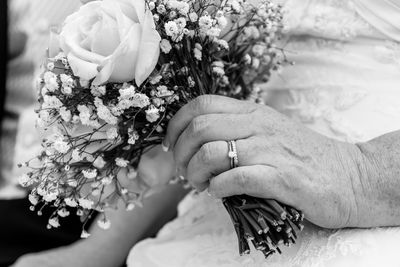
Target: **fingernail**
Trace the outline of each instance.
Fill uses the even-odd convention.
[[[168,152],[169,150],[169,146],[168,142],[164,139],[162,143],[162,149],[164,152]]]

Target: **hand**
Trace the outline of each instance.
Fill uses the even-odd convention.
[[[173,151],[179,174],[183,175],[196,188],[201,191],[208,187],[211,194],[217,197],[245,194],[258,197],[275,199],[302,210],[308,220],[323,227],[334,228],[357,225],[357,211],[359,191],[353,189],[358,185],[359,171],[356,164],[357,148],[353,145],[332,140],[308,129],[267,106],[241,101],[219,96],[202,96],[182,108],[170,121],[164,145]],[[236,140],[239,160],[239,167],[231,170],[226,140]]]

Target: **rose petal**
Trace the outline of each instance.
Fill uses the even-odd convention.
[[[146,10],[145,18],[142,25],[143,33],[140,45],[139,51],[140,51],[136,65],[135,79],[137,86],[140,86],[149,76],[153,71],[157,63],[159,57],[160,51],[160,44],[161,38],[158,32],[156,31],[152,14],[149,10]]]
[[[117,24],[114,19],[108,16],[107,14],[103,13],[101,24],[97,32],[93,33],[93,38],[91,46],[91,52],[98,54],[105,56],[109,56],[113,53],[120,43],[120,39]]]
[[[93,82],[96,86],[104,83],[108,81],[115,82],[125,82],[132,81],[135,77],[135,71],[139,48],[142,32],[141,26],[138,24],[134,24],[131,28],[128,35],[123,39],[119,47],[115,51],[113,55],[103,62],[101,70],[99,74]]]
[[[142,22],[144,18],[145,10],[145,0],[104,0],[104,2],[109,2],[116,3],[120,6],[123,13],[133,21],[142,23]]]
[[[77,57],[74,54],[70,53],[67,56],[69,63],[74,74],[74,75],[79,77],[85,80],[90,80],[94,78],[98,73],[98,65],[96,64],[85,61]]]

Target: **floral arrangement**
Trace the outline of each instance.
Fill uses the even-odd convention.
[[[215,94],[262,103],[260,91],[256,84],[268,82],[272,71],[277,70],[287,61],[282,50],[274,45],[280,37],[282,16],[281,7],[267,0],[260,1],[256,4],[243,0],[104,0],[90,2],[66,19],[61,31],[50,45],[47,59],[40,77],[38,120],[37,124],[52,133],[42,142],[43,149],[39,156],[26,163],[31,170],[19,180],[23,186],[32,188],[29,198],[32,204],[31,209],[40,211],[44,206],[54,206],[54,212],[47,223],[49,228],[60,226],[61,218],[69,215],[71,208],[77,208],[77,214],[87,221],[94,209],[103,212],[103,218],[97,223],[104,228],[111,227],[105,211],[117,201],[124,201],[127,210],[132,210],[155,184],[137,176],[136,170],[143,154],[162,142],[169,119],[183,106],[200,95]],[[296,236],[294,227],[302,228],[303,215],[295,209],[272,200],[266,200],[245,196],[235,196],[222,200],[231,217],[239,239],[240,254],[250,253],[250,242],[267,256],[276,251],[280,252],[279,245],[294,243]],[[84,229],[81,237],[89,237]]]

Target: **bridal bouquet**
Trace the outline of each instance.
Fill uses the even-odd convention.
[[[267,0],[260,1],[256,4],[243,0],[104,0],[90,2],[68,17],[58,35],[50,45],[47,59],[40,77],[38,120],[37,124],[52,133],[42,142],[43,149],[38,157],[26,163],[31,170],[19,180],[23,186],[32,188],[29,198],[32,204],[31,209],[40,211],[44,206],[54,206],[54,212],[48,222],[48,228],[59,227],[63,217],[69,216],[73,207],[85,221],[90,217],[93,209],[102,212],[103,218],[97,223],[104,228],[111,227],[104,211],[122,200],[128,210],[132,209],[155,184],[137,175],[136,169],[143,154],[162,142],[169,119],[183,106],[198,96],[206,94],[217,94],[244,100],[263,102],[257,84],[267,82],[272,71],[279,69],[286,60],[282,50],[274,46],[280,36],[282,15],[280,7]],[[250,243],[267,256],[276,251],[280,252],[279,245],[293,243],[296,237],[294,227],[302,228],[303,215],[295,209],[272,200],[267,200],[244,196],[235,196],[222,200],[231,217],[238,236],[240,253],[250,253]],[[88,233],[84,229],[81,237],[87,237]]]

